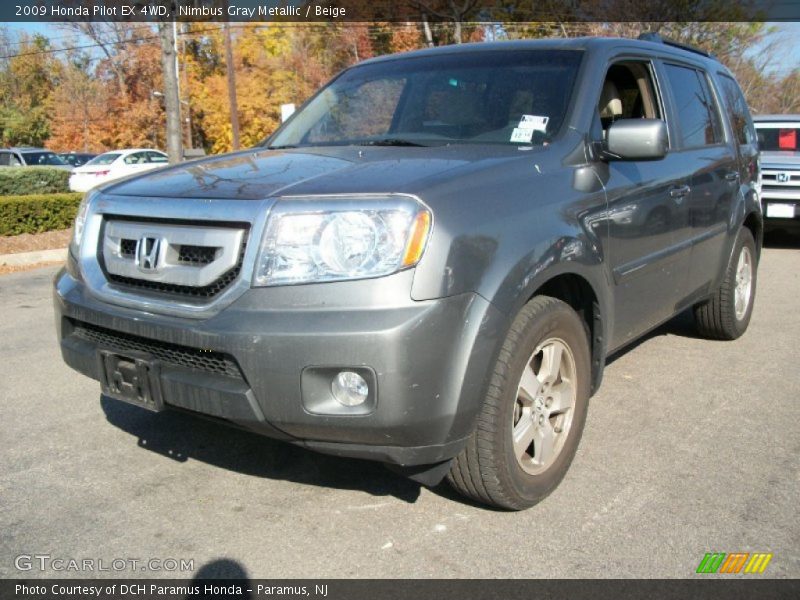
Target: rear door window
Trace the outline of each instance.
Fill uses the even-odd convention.
[[[121,155],[118,153],[105,153],[94,158],[87,163],[87,165],[109,165],[119,158]]]
[[[681,137],[684,148],[694,148],[719,144],[723,141],[721,121],[717,106],[712,94],[705,74],[693,68],[670,64],[666,64],[665,68],[671,89],[680,128]]]

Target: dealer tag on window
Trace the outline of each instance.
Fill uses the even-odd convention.
[[[518,126],[511,133],[510,142],[525,143],[530,143],[533,137],[534,131],[546,132],[547,124],[550,118],[541,116],[523,114]]]
[[[543,116],[523,114],[519,124],[517,128],[524,128],[536,131],[546,132],[548,121],[549,123],[549,117]]]
[[[530,128],[514,128],[511,135],[510,140],[511,142],[524,143],[530,143],[533,136],[534,130]]]

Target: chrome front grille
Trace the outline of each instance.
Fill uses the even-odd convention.
[[[221,248],[187,245],[181,245],[179,251],[178,262],[182,264],[189,264],[201,266],[209,264],[218,258]]]
[[[109,281],[122,287],[135,290],[139,290],[150,293],[173,295],[189,299],[211,299],[230,287],[237,280],[241,270],[247,244],[243,243],[241,247],[239,260],[234,266],[209,285],[197,287],[172,284],[156,281],[152,281],[108,274]]]
[[[214,316],[249,290],[257,253],[274,200],[200,199],[119,196],[99,192],[91,196],[83,237],[77,256],[80,272],[89,293],[100,301],[150,313],[200,319]],[[168,239],[153,253],[152,239],[145,243],[144,259],[156,258],[156,269],[141,269],[137,263],[137,246],[141,246],[142,237]],[[222,241],[213,241],[203,234],[215,231],[223,236]],[[189,281],[174,277],[180,269]],[[145,229],[131,229],[132,224]],[[182,237],[172,237],[180,231]]]
[[[182,244],[177,246],[178,257],[177,260],[179,264],[186,264],[200,266],[206,265],[211,263],[219,257],[222,248]],[[135,260],[136,254],[136,250],[139,240],[133,239],[121,239],[119,246],[120,255],[126,258]]]
[[[769,199],[800,200],[800,170],[785,169],[766,167],[762,168],[762,196]]]
[[[763,180],[787,185],[800,185],[800,173],[786,172],[783,171],[779,172],[765,172],[763,175]]]
[[[127,258],[134,259],[136,250],[137,240],[129,239],[122,239],[120,242],[120,254]]]
[[[139,293],[178,296],[189,300],[200,301],[211,299],[229,287],[240,276],[247,243],[248,227],[174,223],[159,221],[116,219],[112,217],[106,219],[102,235],[100,259],[109,283],[131,292]]]

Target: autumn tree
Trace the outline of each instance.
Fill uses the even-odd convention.
[[[415,50],[425,46],[422,34],[421,28],[418,23],[408,22],[393,25],[395,26],[391,28],[389,47],[389,52],[405,52]]]
[[[48,143],[56,149],[71,149],[87,147],[95,151],[117,148],[144,146],[164,147],[164,111],[160,99],[153,94],[160,90],[162,81],[159,49],[152,27],[140,24],[114,23],[107,39],[96,33],[92,39],[106,40],[93,69],[87,64],[79,65],[66,63],[64,76],[55,88],[55,96],[60,100],[53,105],[53,134]],[[70,98],[83,98],[86,102],[85,106],[77,106]],[[119,44],[112,40],[123,40]]]
[[[242,148],[252,146],[267,137],[280,125],[280,105],[287,103],[301,104],[342,69],[371,57],[436,45],[471,41],[590,35],[634,37],[645,30],[711,51],[736,74],[753,112],[800,112],[800,71],[781,50],[793,47],[763,23],[745,21],[732,12],[725,13],[730,21],[663,21],[672,11],[684,16],[701,5],[720,11],[739,9],[720,0],[675,0],[672,4],[659,0],[640,6],[642,0],[597,0],[596,6],[621,11],[610,23],[580,20],[573,3],[561,3],[554,0],[505,0],[490,4],[458,0],[398,0],[392,3],[364,0],[363,11],[375,6],[375,20],[354,22],[305,22],[233,23],[233,65],[236,76]],[[66,49],[75,43],[62,42],[61,48],[43,36],[13,35],[0,25],[0,141],[5,144],[47,144],[57,150],[102,150],[138,146],[164,147],[165,116],[159,42],[153,25],[144,23],[84,23],[67,25],[67,32],[79,33],[96,46],[85,54]],[[179,50],[181,100],[187,100],[194,142],[213,154],[230,150],[232,138],[222,28],[218,22],[181,23]],[[647,20],[633,22],[621,20],[630,13]],[[539,22],[521,21],[530,14],[542,14]],[[589,0],[579,4],[583,9],[594,4]]]
[[[316,50],[311,48],[311,42],[296,35],[296,27],[288,25],[259,27],[234,27],[234,64],[236,75],[241,144],[245,147],[256,144],[276,129],[280,122],[280,104],[302,101],[324,77],[324,70],[314,58]],[[213,33],[198,47],[205,52],[190,59],[191,84],[191,104],[195,109],[196,122],[212,152],[229,151],[232,146],[232,136],[225,70],[223,65],[209,59],[209,49],[213,49],[212,56],[216,56],[222,45],[219,34]]]
[[[3,56],[8,56],[0,67],[0,139],[4,145],[42,145],[49,135],[53,90],[60,76],[62,64],[52,57],[50,41],[45,37],[37,34],[31,38],[26,35],[22,36],[16,48]]]
[[[266,23],[260,26],[234,26],[234,49],[241,142],[243,147],[252,146],[271,134],[280,124],[280,105],[288,103],[300,104],[334,75],[345,67],[375,55],[375,41],[379,39],[387,50],[391,43],[391,33],[378,28],[374,30],[360,23]],[[191,103],[196,123],[212,153],[231,149],[230,107],[227,100],[225,70],[218,58],[223,50],[220,32],[205,33],[188,45],[187,67],[190,74]]]
[[[772,102],[765,106],[765,112],[770,112],[779,114],[800,113],[800,69],[796,68],[780,80],[780,85],[776,87],[775,93],[772,97]]]
[[[47,144],[54,148],[87,152],[98,152],[104,150],[103,144],[98,140],[98,125],[106,120],[104,113],[108,102],[105,89],[101,81],[93,76],[90,58],[83,53],[68,58],[64,66],[62,76],[53,93],[53,110],[51,124],[51,136]]]
[[[147,24],[132,24],[128,22],[104,21],[75,21],[63,23],[61,27],[66,31],[82,35],[93,42],[104,59],[104,65],[108,72],[112,74],[116,82],[116,93],[124,97],[128,95],[127,72],[130,66],[130,54],[126,51],[127,47],[142,42],[141,38],[151,38],[154,34],[154,30]]]

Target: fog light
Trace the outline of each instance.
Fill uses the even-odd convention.
[[[364,378],[352,371],[341,371],[334,379],[331,385],[332,392],[335,399],[341,404],[345,406],[357,406],[362,404],[366,401],[369,390],[368,385]]]

